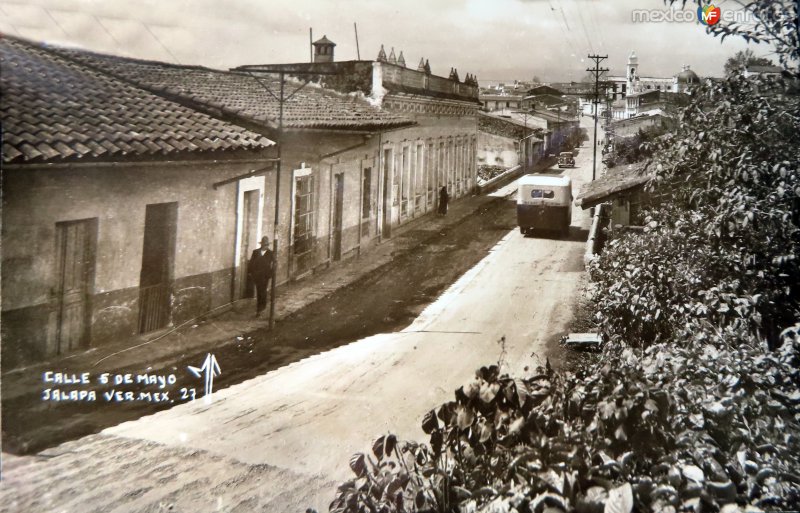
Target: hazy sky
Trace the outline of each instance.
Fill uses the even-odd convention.
[[[312,26],[315,40],[324,35],[338,44],[334,54],[338,61],[357,58],[353,23],[357,22],[361,58],[374,60],[381,44],[404,53],[408,65],[416,67],[421,57],[429,59],[433,73],[446,76],[454,65],[462,78],[469,71],[483,81],[508,81],[536,76],[545,81],[582,80],[590,63],[586,57],[588,53],[609,54],[603,65],[622,75],[628,54],[634,49],[639,57],[641,75],[672,76],[688,63],[699,75],[720,75],[726,58],[745,47],[743,41],[726,39],[724,44],[706,33],[698,22],[633,22],[632,9],[667,11],[661,0],[181,0],[0,0],[0,32],[35,40],[78,46],[96,51],[157,60],[226,68],[244,64],[302,62],[309,60],[308,31]],[[715,2],[724,10],[736,8],[734,1]],[[757,55],[769,55],[766,47],[753,46]]]

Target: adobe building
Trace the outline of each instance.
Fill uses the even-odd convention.
[[[239,262],[253,240],[257,240],[267,227],[253,213],[264,207],[264,171],[271,168],[271,141],[263,135],[188,108],[60,56],[46,47],[4,36],[0,40],[3,141],[2,228],[2,361],[5,369],[113,341],[129,339],[178,324],[231,302],[243,287],[244,275]]]
[[[264,201],[251,216],[263,227],[263,233],[278,240],[277,283],[303,278],[340,260],[357,254],[376,241],[380,231],[381,212],[378,207],[382,191],[379,179],[381,140],[389,133],[414,124],[411,118],[373,106],[365,99],[284,77],[282,103],[280,74],[254,74],[249,72],[216,70],[198,66],[184,66],[70,50],[58,50],[60,54],[99,71],[220,119],[246,127],[278,142],[280,148],[281,170],[279,175],[276,166],[243,184],[230,184],[226,187],[246,192],[257,188],[264,191]],[[332,58],[333,45],[325,39],[317,42],[318,57]]]
[[[435,210],[439,187],[447,186],[451,199],[456,200],[472,192],[477,180],[476,152],[477,138],[477,115],[480,107],[477,79],[469,75],[462,81],[453,67],[447,77],[432,74],[429,61],[421,58],[416,68],[407,67],[403,52],[396,54],[393,47],[388,56],[382,46],[375,60],[334,60],[332,42],[324,37],[314,43],[314,59],[309,63],[252,65],[238,67],[231,71],[267,78],[281,72],[311,81],[325,90],[345,95],[354,102],[367,101],[382,112],[400,116],[413,122],[406,126],[378,132],[369,146],[363,149],[372,157],[369,179],[370,194],[361,200],[353,195],[349,199],[364,212],[365,228],[361,234],[378,240],[391,236],[393,228]],[[357,164],[347,161],[347,155],[338,155],[336,161],[323,163],[324,171],[349,169]],[[371,210],[370,218],[366,217],[366,210]]]

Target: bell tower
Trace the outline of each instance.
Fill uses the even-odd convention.
[[[626,81],[626,93],[629,94],[635,92],[638,86],[639,75],[638,74],[638,58],[636,55],[635,51],[632,51],[629,56],[627,64]]]

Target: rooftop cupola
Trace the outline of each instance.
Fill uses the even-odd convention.
[[[334,62],[334,47],[337,45],[331,41],[324,35],[322,38],[312,43],[314,47],[314,62]]]

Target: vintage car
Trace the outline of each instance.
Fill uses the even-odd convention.
[[[563,168],[567,167],[572,168],[575,166],[575,161],[572,152],[561,152],[558,158],[558,167]]]

